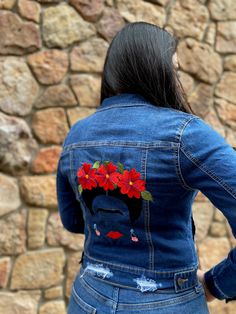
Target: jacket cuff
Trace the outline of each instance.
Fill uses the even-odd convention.
[[[218,264],[209,270],[204,274],[205,283],[211,294],[217,298],[221,300],[225,299],[229,302],[236,299],[236,271],[235,254],[236,252],[234,248],[229,254],[227,258],[226,258]]]

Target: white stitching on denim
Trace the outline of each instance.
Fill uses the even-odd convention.
[[[131,272],[137,274],[143,272],[143,268],[130,266],[132,267],[130,267],[123,264],[113,263],[93,258],[88,253],[84,252],[84,255],[90,259],[97,262],[103,263],[106,265],[108,265],[119,271],[122,271],[122,269],[126,269]],[[179,272],[186,271],[186,272],[194,270],[197,266],[198,268],[198,264],[195,264],[197,265],[186,267],[181,269],[177,269],[174,271],[159,271],[147,270],[150,272],[154,274],[160,274],[160,275],[164,274],[168,274],[171,276],[177,272]],[[169,278],[171,278],[170,276]]]
[[[190,152],[185,151],[183,146],[181,149],[182,151],[188,159],[204,172],[216,182],[221,186],[223,187],[226,192],[227,192],[236,199],[236,191],[233,190],[227,183],[222,180],[224,179],[219,178],[214,172],[209,170],[206,166],[200,163],[200,161],[195,158],[191,156]]]
[[[143,201],[143,208],[145,216],[145,222],[144,220],[145,225],[145,229],[146,237],[148,243],[149,253],[149,268],[153,270],[154,268],[154,248],[153,244],[152,239],[150,228],[150,217],[149,206],[149,202],[145,201]],[[141,170],[144,177],[143,178],[145,181],[146,179],[146,165],[147,161],[148,149],[142,151],[141,166],[142,170]]]
[[[154,141],[150,142],[142,141],[144,142],[118,141],[80,141],[80,142],[72,144],[70,144],[64,147],[63,152],[63,153],[71,149],[89,147],[94,147],[107,146],[114,147],[112,146],[125,147],[130,147],[147,149],[148,148],[162,148],[171,149],[180,145],[179,143],[168,141]]]
[[[183,175],[181,171],[180,160],[180,150],[181,146],[179,145],[177,150],[177,173],[181,183],[182,183],[182,185],[185,189],[194,191],[196,189],[194,189],[187,184],[184,179]],[[181,141],[184,130],[189,123],[194,119],[200,119],[197,117],[191,117],[189,120],[185,121],[185,122],[181,130],[180,129],[179,138],[179,144],[182,144],[181,143]]]

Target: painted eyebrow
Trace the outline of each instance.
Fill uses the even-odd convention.
[[[101,211],[106,213],[110,212],[108,213],[119,213],[123,215],[125,214],[119,209],[109,209],[99,208],[95,211],[99,212],[97,211]]]

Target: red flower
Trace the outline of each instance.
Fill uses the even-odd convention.
[[[120,174],[120,180],[118,184],[118,185],[121,189],[121,193],[124,194],[128,194],[128,197],[132,198],[133,197],[140,198],[141,192],[145,190],[145,181],[140,179],[140,173],[138,172],[133,168],[131,171],[125,170],[121,176]]]
[[[116,184],[118,183],[120,174],[117,172],[116,171],[117,167],[111,162],[107,163],[109,164],[104,165],[102,164],[97,170],[97,174],[96,178],[98,183],[100,187],[103,187],[105,191],[110,190],[114,190]]]
[[[83,163],[83,166],[80,168],[79,169],[77,173],[79,184],[81,184],[82,188],[85,189],[91,190],[93,187],[97,187],[96,176],[96,169],[91,169],[92,164]]]

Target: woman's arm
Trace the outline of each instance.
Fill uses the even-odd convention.
[[[62,223],[65,228],[69,231],[75,233],[84,233],[84,222],[82,210],[79,203],[76,198],[74,192],[66,175],[63,174],[61,167],[61,160],[59,160],[58,164],[56,182],[57,196],[58,204],[58,208]]]
[[[231,227],[233,235],[236,237],[236,153],[233,148],[229,145],[223,137],[202,119],[197,116],[189,119],[182,131],[180,139],[179,160],[179,169],[181,173],[181,178],[184,186],[188,189],[196,189],[201,191],[224,215],[227,219]],[[236,297],[236,248],[233,248],[225,259],[213,267],[204,274],[205,283],[212,295],[219,299],[225,299],[228,301]]]

